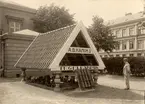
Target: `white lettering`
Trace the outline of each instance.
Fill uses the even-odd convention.
[[[67,53],[75,53],[88,54],[92,54],[92,52],[90,48],[85,48],[75,47],[71,47],[69,48]]]
[[[98,69],[98,67],[96,66],[60,66],[60,70],[63,71],[73,70],[72,71],[79,69],[86,69],[86,68],[90,70]]]

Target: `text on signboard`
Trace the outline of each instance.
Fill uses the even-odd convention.
[[[90,48],[85,48],[75,47],[71,47],[68,49],[68,53],[78,53],[87,54],[91,54],[92,53]]]

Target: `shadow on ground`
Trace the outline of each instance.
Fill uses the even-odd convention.
[[[17,82],[21,81],[21,78],[0,78],[0,83],[13,82]]]
[[[124,78],[122,74],[122,76],[120,75],[121,76],[115,75],[106,75],[102,76],[99,77],[103,77],[107,77],[106,76],[111,79],[119,80],[123,80]],[[145,82],[145,81],[144,77],[139,77],[131,76],[130,79],[130,81],[136,81]]]
[[[78,98],[96,98],[111,99],[119,99],[134,100],[143,100],[144,96],[140,94],[142,93],[140,92],[136,93],[129,90],[128,90],[113,88],[106,86],[98,85],[96,89],[92,91],[82,92],[73,91],[69,92],[64,92],[65,95]]]

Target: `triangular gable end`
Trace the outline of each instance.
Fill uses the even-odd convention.
[[[90,47],[83,35],[84,34],[80,31],[79,33],[72,44],[71,45],[70,47],[79,47],[86,48],[90,48]]]
[[[98,66],[99,69],[104,69],[105,67],[105,66],[102,60],[95,47],[85,27],[81,21],[80,23],[78,23],[70,35],[70,36],[65,43],[54,59],[52,63],[51,62],[50,67],[52,71],[59,70],[60,70],[59,68],[59,64],[65,55],[68,51],[68,49],[69,49],[76,38],[78,36],[79,32],[82,32],[82,34],[92,52],[93,55],[94,53],[95,58],[98,62],[99,65]]]

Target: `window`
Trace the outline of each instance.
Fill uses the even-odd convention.
[[[134,55],[135,54],[130,54],[130,57],[133,57]]]
[[[120,57],[120,55],[118,54],[116,54],[116,57]]]
[[[120,30],[116,30],[116,37],[121,37]]]
[[[122,36],[124,36],[122,37],[127,36],[127,32],[126,29],[123,29],[122,32]]]
[[[141,28],[141,34],[145,34],[145,28]]]
[[[126,54],[121,55],[124,57],[126,57]]]
[[[141,34],[145,34],[145,23],[144,21],[141,25]]]
[[[110,57],[115,57],[112,55],[110,55]]]
[[[138,40],[138,45],[137,43],[138,49],[143,49],[144,47],[144,41],[142,40]]]
[[[11,32],[19,31],[22,27],[21,28],[23,21],[24,23],[24,18],[12,16],[10,15],[5,15],[6,18],[8,22],[8,31]]]
[[[135,35],[134,28],[134,27],[130,28],[129,29],[129,34],[130,36]]]
[[[129,49],[134,49],[134,40],[129,40]]]
[[[121,43],[120,40],[116,46],[116,50],[120,50],[120,45]]]
[[[126,40],[122,42],[122,50],[126,50],[127,48],[127,41]]]
[[[137,56],[141,56],[141,53],[137,53]]]
[[[21,23],[19,22],[14,21],[10,21],[9,24],[9,32],[13,32],[18,31],[21,29]]]
[[[20,76],[20,74],[16,74],[16,77],[19,78]]]
[[[112,36],[115,37],[116,35],[114,30],[112,30]]]

